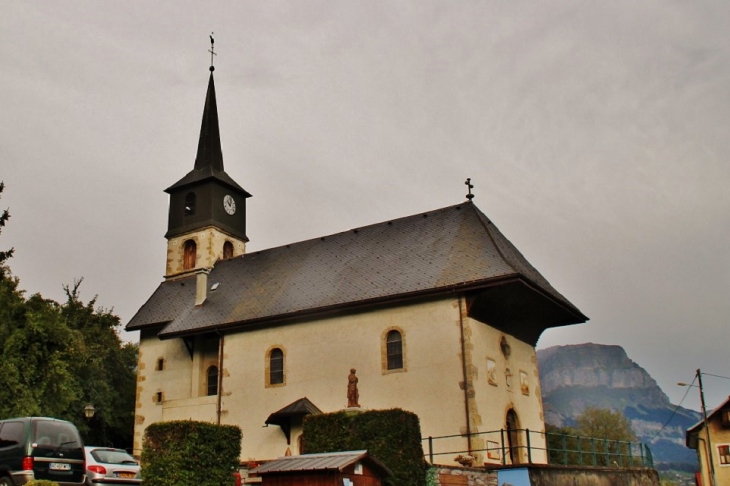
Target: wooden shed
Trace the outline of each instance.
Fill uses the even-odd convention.
[[[285,456],[266,463],[250,471],[250,477],[261,477],[261,483],[266,486],[381,486],[383,479],[392,475],[391,471],[374,457],[370,456],[366,450],[313,454],[307,454],[296,456]]]

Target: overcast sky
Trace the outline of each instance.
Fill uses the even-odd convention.
[[[88,2],[4,0],[0,20],[0,178],[6,185],[0,208],[10,207],[12,218],[0,237],[0,249],[17,248],[10,265],[25,291],[63,301],[62,285],[83,277],[82,298],[115,310],[125,324],[159,284],[165,270],[168,187],[193,168],[210,62],[208,34],[216,32],[215,75],[225,170],[254,196],[248,202],[249,252],[448,206],[464,200],[466,177],[472,177],[476,203],[555,287],[591,319],[589,323],[545,332],[538,347],[588,342],[620,345],[653,376],[676,404],[685,392],[675,382],[692,380],[695,369],[729,377],[730,184],[730,2],[702,0],[590,1],[298,1],[174,2],[122,1]],[[718,405],[730,392],[730,380],[705,377],[708,406]],[[692,390],[684,405],[698,408],[698,394]]]

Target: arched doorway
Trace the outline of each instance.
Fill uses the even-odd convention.
[[[506,418],[506,425],[508,445],[508,452],[511,465],[512,464],[520,464],[520,439],[519,420],[514,409],[510,409],[507,413]]]

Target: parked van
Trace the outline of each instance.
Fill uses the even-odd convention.
[[[56,419],[39,417],[25,417],[0,420],[0,486],[20,486],[33,479],[53,480],[63,486],[80,486],[85,484],[84,447],[77,429],[72,423]]]

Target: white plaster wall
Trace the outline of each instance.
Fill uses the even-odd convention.
[[[382,310],[236,334],[226,337],[224,357],[223,423],[239,424],[243,429],[242,460],[258,460],[274,458],[284,454],[287,447],[284,435],[279,427],[262,428],[268,415],[303,397],[307,397],[325,413],[347,408],[347,379],[350,368],[356,368],[359,379],[360,405],[365,409],[403,408],[419,415],[423,435],[458,434],[465,423],[464,394],[459,385],[463,375],[460,362],[459,311],[451,299]],[[383,332],[395,325],[404,331],[406,371],[383,373],[381,361],[381,341]],[[265,388],[265,354],[273,344],[285,350],[285,386]],[[297,454],[296,439],[299,431],[294,431],[291,450]]]
[[[141,454],[144,428],[149,424],[163,420],[163,404],[170,400],[188,399],[191,395],[192,369],[192,361],[183,341],[179,339],[162,341],[154,337],[140,337],[138,364],[135,421],[134,444],[134,454]],[[163,370],[156,370],[157,362],[161,357],[164,361]],[[163,402],[157,403],[157,392],[163,392]]]
[[[480,432],[488,432],[506,429],[506,417],[509,410],[513,408],[519,418],[519,429],[529,429],[532,451],[532,462],[537,463],[548,463],[546,454],[537,450],[545,448],[545,438],[540,433],[545,431],[537,361],[534,347],[494,328],[473,319],[467,319],[467,326],[472,348],[473,381],[475,408],[475,428]],[[487,375],[487,359],[495,360],[496,366],[496,386],[489,383]],[[528,395],[523,394],[520,381],[520,371],[527,373]],[[503,336],[510,348],[509,358],[504,356],[500,346]],[[499,433],[483,434],[483,440],[502,441]],[[508,368],[512,374],[512,387],[507,386],[505,373]],[[527,462],[527,454],[524,448],[521,452],[521,462]],[[485,454],[481,457],[487,462],[502,462],[498,459],[488,459]],[[520,445],[526,446],[526,440],[523,432]]]
[[[520,420],[519,427],[537,431],[544,430],[535,352],[533,347],[480,322],[460,316],[460,300],[452,298],[226,335],[224,345],[221,423],[239,425],[243,432],[241,460],[266,460],[284,455],[288,446],[293,454],[300,453],[297,442],[302,428],[294,426],[289,447],[279,426],[263,427],[268,415],[305,396],[325,413],[347,408],[347,379],[350,368],[356,368],[359,379],[360,404],[365,409],[401,408],[418,414],[423,437],[453,435],[457,437],[435,440],[435,452],[467,450],[466,440],[458,435],[467,432],[465,396],[468,400],[471,432],[495,431],[504,428],[507,410],[514,408]],[[201,397],[205,378],[203,361],[211,361],[211,357],[191,359],[181,339],[161,341],[154,337],[141,339],[134,453],[141,452],[143,428],[156,421],[182,419],[216,421],[216,397]],[[394,327],[403,332],[405,372],[383,372],[383,334]],[[285,385],[266,387],[266,354],[275,345],[285,352]],[[486,382],[487,357],[496,360],[498,385],[492,386]],[[522,395],[519,380],[520,369],[529,374],[529,396]],[[465,394],[461,333],[463,324],[465,338],[467,389]],[[509,359],[503,356],[499,345],[503,335],[512,349]],[[513,372],[513,385],[509,389],[504,382],[504,369],[508,366]],[[456,453],[434,457],[437,463],[452,464]],[[165,358],[165,370],[155,371],[157,358]],[[165,400],[161,406],[155,402],[155,394],[162,390]],[[533,462],[545,462],[545,457],[535,452]],[[537,441],[537,435],[533,435],[533,446],[543,447]],[[483,453],[477,463],[489,462]]]

